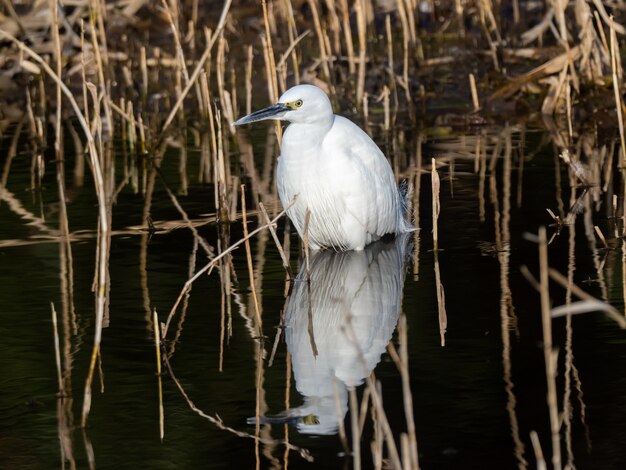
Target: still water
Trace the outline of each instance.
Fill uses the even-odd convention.
[[[178,307],[165,337],[172,372],[197,411],[222,420],[227,427],[254,436],[257,410],[261,443],[219,428],[193,410],[164,365],[163,384],[164,439],[159,437],[159,394],[153,327],[153,308],[164,323],[186,281],[219,251],[243,237],[241,213],[225,238],[214,218],[214,186],[198,183],[200,149],[188,147],[183,170],[181,152],[170,150],[163,161],[163,180],[155,180],[149,211],[156,230],[151,234],[145,220],[145,182],[140,171],[135,184],[119,165],[109,268],[111,285],[91,412],[84,430],[79,425],[94,332],[93,272],[96,253],[97,202],[89,176],[76,178],[76,156],[66,158],[67,204],[71,249],[59,238],[60,214],[56,164],[48,158],[40,189],[31,179],[33,156],[20,138],[15,156],[9,157],[10,135],[2,138],[0,163],[4,169],[0,214],[0,463],[1,469],[100,468],[263,468],[352,468],[351,398],[362,415],[361,460],[365,469],[377,463],[372,451],[381,442],[380,415],[372,422],[369,382],[378,393],[399,453],[407,425],[402,378],[387,345],[401,351],[399,325],[407,325],[408,377],[421,468],[536,468],[531,432],[535,431],[547,462],[552,455],[539,293],[522,273],[523,265],[538,279],[538,247],[533,238],[541,225],[548,226],[550,265],[588,292],[624,313],[622,243],[614,236],[613,195],[623,204],[622,182],[609,171],[616,141],[589,135],[571,148],[591,187],[585,190],[560,155],[559,138],[539,124],[454,130],[443,126],[375,139],[392,159],[396,173],[414,185],[413,209],[420,231],[407,239],[383,240],[358,253],[321,252],[310,256],[308,272],[296,234],[289,230],[287,250],[296,279],[288,290],[279,252],[267,229],[251,239],[250,247],[255,280],[253,293],[243,244],[209,274],[200,277]],[[562,461],[578,468],[624,468],[626,457],[626,333],[600,312],[553,320],[554,347],[558,354],[556,380]],[[265,223],[255,211],[261,199],[272,216],[280,210],[272,193],[274,143],[260,129],[247,136],[254,144],[254,162],[234,163],[232,169],[253,192],[248,194],[250,230]],[[431,158],[435,159],[440,180],[439,252],[433,252]],[[59,398],[51,304],[57,313],[64,398]],[[553,307],[577,298],[554,283],[550,293]],[[170,188],[198,232],[191,231],[165,190]],[[609,248],[605,249],[593,226],[605,233]],[[280,220],[277,233],[282,244],[286,222]],[[558,227],[546,208],[566,222]],[[303,448],[315,461],[307,461],[297,451]],[[262,318],[262,343],[255,319]]]

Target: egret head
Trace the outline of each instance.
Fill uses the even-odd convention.
[[[234,125],[241,125],[263,120],[285,120],[296,123],[313,123],[332,119],[333,113],[330,101],[326,94],[318,87],[311,85],[299,85],[291,88],[284,93],[279,99],[278,103],[271,106],[252,113],[234,122]]]

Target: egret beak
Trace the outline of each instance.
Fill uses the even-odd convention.
[[[291,108],[286,105],[281,103],[276,104],[268,107],[254,112],[250,114],[239,119],[232,124],[237,125],[241,125],[256,122],[258,121],[272,119],[277,120],[282,118]]]

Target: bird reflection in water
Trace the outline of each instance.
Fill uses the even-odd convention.
[[[399,318],[406,267],[410,251],[410,236],[401,235],[390,241],[379,241],[368,246],[362,251],[335,252],[328,250],[311,253],[310,283],[306,282],[306,268],[303,263],[288,304],[285,319],[285,333],[287,348],[291,354],[293,371],[298,392],[303,396],[304,402],[301,406],[286,410],[275,416],[261,417],[261,424],[293,423],[301,433],[323,435],[335,434],[348,409],[348,388],[359,386],[379,362],[392,336]],[[248,423],[255,424],[255,418],[249,418]]]

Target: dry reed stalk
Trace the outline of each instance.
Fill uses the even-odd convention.
[[[404,412],[407,425],[408,437],[407,443],[409,452],[405,454],[408,458],[403,461],[408,464],[408,468],[419,469],[418,451],[413,409],[413,400],[410,385],[410,373],[409,366],[407,324],[406,315],[402,314],[400,318],[398,326],[400,353],[399,355],[393,343],[389,343],[388,350],[393,360],[401,375],[404,407]]]
[[[382,97],[383,103],[384,118],[383,127],[384,131],[387,132],[389,131],[391,126],[390,109],[390,101],[389,103],[390,89],[384,84],[382,93],[379,98],[379,102]]]
[[[186,83],[189,83],[189,77],[179,33],[178,21],[173,18],[178,18],[178,10],[176,1],[171,1],[171,9],[168,4],[168,0],[161,0],[165,14],[170,24],[170,28],[174,39],[174,44],[176,52],[176,59],[177,67],[182,73]],[[172,9],[174,9],[174,14],[172,14]]]
[[[533,448],[535,454],[536,462],[536,466],[537,470],[547,470],[547,466],[544,458],[540,442],[537,434],[534,430],[530,432],[530,437]]]
[[[291,379],[292,372],[291,363],[291,355],[288,350],[285,355],[285,390],[284,409],[290,409],[290,401]],[[288,468],[288,463],[289,449],[290,448],[286,447],[283,457],[284,466],[285,470],[289,469]],[[289,425],[286,423],[284,427],[285,440],[288,444],[289,441]]]
[[[255,311],[255,316],[257,324],[257,329],[260,342],[262,338],[262,322],[260,314],[260,309],[256,289],[250,244],[247,223],[247,215],[245,199],[245,185],[242,184],[240,188],[241,190],[241,201],[243,222],[243,226],[245,242],[246,255],[248,266],[248,270],[250,282],[250,286],[254,303]],[[272,224],[270,223],[268,227]]]
[[[318,44],[320,56],[320,62],[325,79],[330,85],[331,77],[328,53],[324,39],[324,33],[321,24],[317,7],[317,3],[313,0],[307,0],[312,14],[316,35],[318,40]]]
[[[384,437],[384,440],[387,444],[387,448],[389,453],[389,457],[394,468],[402,468],[401,461],[393,435],[392,431],[384,410],[382,399],[382,392],[380,386],[380,382],[375,381],[372,374],[367,378],[367,383],[372,399],[372,405],[376,411],[376,415],[381,427],[381,430]],[[382,451],[379,456],[382,458]]]
[[[431,160],[431,181],[432,193],[432,218],[433,230],[433,249],[436,253],[438,250],[438,219],[440,211],[440,201],[439,197],[440,191],[440,179],[436,167],[436,161],[433,157]]]
[[[596,224],[593,228],[600,239],[604,247],[604,249],[609,249],[609,246],[605,237],[600,229]]]
[[[344,35],[344,42],[345,42],[348,60],[348,66],[349,74],[352,75],[354,74],[356,70],[354,54],[354,46],[352,40],[352,32],[350,22],[350,13],[347,0],[339,0],[339,4],[341,12],[342,28]]]
[[[266,0],[261,0],[265,30],[268,52],[270,76],[268,77],[271,85],[271,91],[270,98],[272,103],[276,103],[278,100],[278,85],[275,59],[268,15]]]
[[[269,45],[265,37],[261,35],[261,39],[263,50],[265,67],[266,71],[268,95],[270,103],[276,103],[278,100],[277,91],[275,91],[273,83],[273,75],[277,73],[273,61],[273,54],[270,54],[270,50]],[[280,143],[282,136],[282,128],[280,123],[277,119],[274,124],[275,133],[278,140]]]
[[[370,445],[374,464],[374,468],[377,470],[381,470],[383,461],[383,450],[384,440],[381,421],[378,418],[376,408],[372,402],[371,409],[371,415],[373,423],[374,431],[374,436],[372,441]]]
[[[471,93],[474,112],[478,112],[480,109],[480,105],[478,97],[478,93],[477,91],[475,78],[473,73],[469,73],[469,80]]]
[[[9,176],[11,167],[11,164],[17,153],[17,148],[19,140],[22,134],[22,130],[27,117],[23,117],[18,123],[14,131],[3,167],[2,176],[0,179],[0,206],[3,199]]]
[[[140,51],[139,65],[140,69],[141,77],[141,96],[142,108],[145,109],[147,104],[148,90],[148,78],[147,57],[146,50],[145,46],[141,46]]]
[[[38,136],[36,119],[34,115],[34,109],[32,101],[30,89],[28,87],[26,90],[26,115],[28,119],[28,127],[31,137],[39,146],[43,143],[38,142]]]
[[[412,46],[418,44],[417,29],[415,19],[415,14],[418,7],[418,2],[415,0],[404,0],[406,4],[405,8],[407,15],[408,22],[411,41]]]
[[[225,339],[225,327],[226,305],[226,301],[227,295],[230,296],[230,267],[222,262],[220,264],[220,292],[221,296],[220,309],[220,344],[218,368],[219,372],[223,372],[224,345]],[[221,252],[221,237],[218,237],[218,252]]]
[[[432,198],[432,212],[433,234],[433,242],[434,264],[438,305],[438,312],[440,332],[441,347],[445,346],[445,335],[447,328],[447,316],[445,306],[445,294],[443,285],[441,281],[441,276],[438,255],[439,251],[438,244],[438,219],[440,211],[440,202],[439,198],[440,190],[440,181],[438,173],[436,169],[436,163],[435,159],[431,159]]]
[[[376,380],[373,372],[366,378],[367,387],[370,391],[372,402],[372,406],[376,411],[377,420],[379,420],[383,436],[387,446],[392,465],[396,468],[402,468],[401,461],[391,428],[384,409],[382,396],[382,392],[380,388],[380,383]],[[368,371],[367,363],[362,349],[361,348],[352,323],[352,316],[348,315],[344,324],[341,328],[348,338],[356,351],[359,362],[364,371]]]
[[[394,100],[394,121],[399,107],[395,71],[393,52],[393,40],[391,26],[391,19],[389,13],[385,18],[385,26],[387,46],[387,71],[389,79],[389,89],[393,92]]]
[[[621,76],[621,66],[618,73],[618,62],[619,48],[618,44],[612,16],[611,15],[610,24],[610,34],[611,56],[611,64],[613,84],[619,128],[620,140],[622,153],[621,166],[626,165],[626,139],[624,129],[624,123],[622,111],[623,105],[621,98],[620,85],[618,74],[619,73]]]
[[[58,1],[54,0],[49,0],[49,7],[52,12],[52,19],[51,30],[54,48],[54,56],[56,60],[56,73],[58,77],[62,77],[62,59],[61,46],[59,32]],[[56,116],[54,126],[55,124],[55,140],[54,147],[57,160],[61,159],[61,127],[62,105],[62,96],[60,84],[57,84],[56,89]]]
[[[234,120],[232,105],[229,94],[225,88],[225,51],[227,44],[222,32],[219,36],[218,46],[216,60],[216,74],[218,89],[222,111],[228,123],[231,134],[235,132],[233,124]]]
[[[226,223],[229,219],[227,197],[227,186],[226,169],[224,159],[223,143],[221,125],[221,115],[220,111],[216,109],[215,112],[215,122],[217,129],[216,137],[217,151],[214,155],[214,160],[213,164],[214,172],[215,198],[215,205],[219,215],[219,219],[222,223]]]
[[[571,93],[571,87],[569,79],[565,84],[566,111],[567,116],[568,130],[570,139],[573,139],[573,131],[572,116]]]
[[[259,201],[259,207],[262,213],[265,220],[266,224],[269,224],[268,227],[278,250],[286,272],[290,280],[295,279],[294,275],[285,253],[274,228],[270,223],[270,219],[268,214],[263,204]]]
[[[50,302],[51,309],[53,328],[54,340],[55,356],[55,360],[57,372],[57,376],[59,395],[61,397],[65,395],[65,392],[62,375],[62,370],[60,350],[60,343],[59,339],[58,328],[57,313],[53,302]]]
[[[114,124],[110,104],[110,95],[105,77],[104,71],[106,64],[106,45],[104,32],[104,28],[102,22],[102,16],[99,14],[97,19],[102,39],[101,38],[101,43],[98,43],[95,21],[92,16],[90,23],[92,44],[95,58],[97,75],[100,89],[100,93],[105,99],[103,100],[104,104],[103,108],[109,137],[112,138],[114,131]],[[104,155],[100,154],[101,158],[104,158]],[[102,48],[103,54],[100,53]],[[100,120],[100,115],[97,116]],[[103,138],[100,135],[100,140]]]
[[[287,4],[289,13],[288,17],[289,27],[289,37],[291,44],[300,40],[296,38],[298,36],[293,10],[291,4],[291,0],[285,0],[286,5]],[[301,83],[300,72],[300,61],[297,52],[294,47],[291,52],[292,63],[294,83],[295,85],[299,85]]]
[[[332,46],[328,48],[328,51],[338,57],[341,55],[341,49],[340,30],[341,28],[339,18],[337,14],[337,10],[335,0],[325,0],[327,16],[327,23],[329,24],[333,39],[332,42]]]
[[[164,132],[169,126],[176,115],[178,110],[203,69],[205,63],[210,56],[213,47],[218,36],[219,36],[225,25],[227,15],[231,6],[232,0],[225,0],[217,27],[206,47],[193,72],[189,79],[189,81],[181,93],[171,110],[164,124],[161,129],[160,140],[164,138]]]
[[[409,109],[412,115],[413,111],[410,88],[409,77],[409,47],[410,39],[409,41],[408,22],[405,9],[402,6],[402,0],[398,1],[399,9],[398,11],[401,18],[401,22],[403,34],[403,68],[402,79],[400,83],[405,92],[405,99],[409,105]]]
[[[610,57],[610,49],[602,23],[597,11],[594,11],[594,18],[596,22],[597,31],[599,31],[599,34],[601,42],[602,43],[604,52]]]
[[[362,397],[360,405],[359,420],[359,425],[358,430],[359,440],[362,436],[363,432],[369,404],[370,396],[370,392],[368,388],[365,388]]]
[[[161,442],[163,442],[164,436],[164,414],[163,399],[162,376],[161,366],[162,362],[161,357],[161,343],[160,328],[161,328],[158,317],[157,310],[153,309],[153,331],[155,344],[157,368],[158,386],[159,414],[159,434]]]
[[[356,12],[359,47],[359,57],[358,70],[357,85],[356,100],[357,106],[361,105],[364,98],[365,88],[365,77],[366,55],[366,17],[364,0],[356,0],[354,7]]]
[[[323,38],[325,46],[325,50],[326,50],[328,55],[327,58],[329,64],[329,68],[330,70],[334,70],[335,55],[333,54],[331,45],[330,38],[326,29],[323,29]],[[331,75],[330,81],[334,80],[332,76]],[[332,85],[329,87],[332,88]]]
[[[338,379],[335,377],[332,378],[333,384],[333,396],[335,408],[336,418],[337,416],[339,439],[346,454],[349,455],[351,451],[350,450],[347,439],[343,414],[341,410],[341,404],[339,396],[338,387]]]
[[[350,387],[349,392],[349,400],[351,423],[353,467],[354,470],[361,470],[361,457],[359,423],[359,414],[357,410],[357,396],[355,387]],[[344,422],[343,421],[340,416],[340,422]]]
[[[369,124],[369,94],[366,92],[364,92],[362,97],[361,110],[362,108],[363,118],[363,125],[367,133],[370,133]]]
[[[252,110],[252,78],[253,56],[253,48],[250,44],[247,48],[247,55],[245,77],[246,99],[246,115],[251,114]]]
[[[200,113],[205,121],[207,121],[212,118],[209,117],[211,108],[211,94],[209,91],[209,80],[205,71],[203,70],[200,74],[200,91],[202,94],[202,100],[200,103]]]
[[[286,62],[291,55],[292,58],[295,53],[295,49],[301,40],[310,34],[312,32],[309,30],[307,30],[292,40],[289,45],[285,51],[281,56],[276,66],[277,70],[283,70],[285,75],[287,73],[286,68]],[[300,83],[298,81],[296,84]]]
[[[552,338],[552,320],[550,312],[549,277],[549,272],[547,242],[546,229],[540,226],[539,233],[540,289],[542,320],[544,357],[548,392],[547,395],[547,402],[549,410],[551,435],[552,439],[552,463],[555,470],[561,470],[560,426],[556,391],[556,361],[557,353],[553,351]]]
[[[311,214],[309,209],[307,208],[305,215],[305,220],[303,234],[304,253],[305,257],[306,269],[306,276],[307,282],[310,282],[310,262],[309,243],[308,232],[310,220],[310,216]],[[309,306],[311,303],[309,301]]]
[[[137,126],[139,130],[139,150],[141,155],[147,155],[147,145],[145,129],[143,122],[142,114],[138,112],[137,119]]]
[[[493,13],[491,0],[478,0],[478,7],[480,20],[484,33],[489,45],[494,66],[494,67],[498,72],[500,69],[497,53],[497,48],[502,42]],[[495,30],[496,40],[492,39],[491,32]],[[491,29],[487,24],[487,19],[490,21]]]

